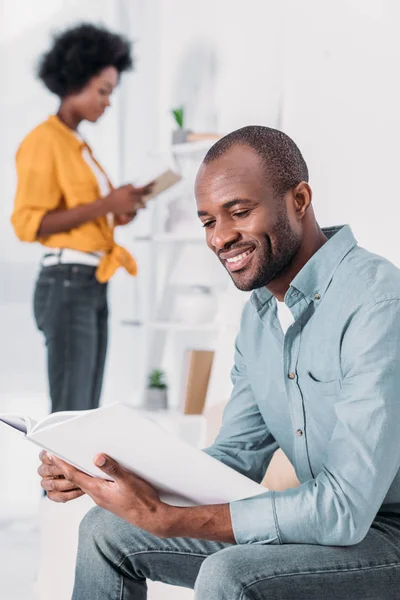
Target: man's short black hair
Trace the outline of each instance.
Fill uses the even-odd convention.
[[[299,149],[290,137],[278,130],[263,126],[248,126],[234,131],[217,141],[211,148],[206,155],[203,162],[207,164],[218,158],[237,145],[246,145],[250,147],[258,154],[261,159],[268,177],[275,193],[279,196],[283,195],[302,181],[308,182],[309,176],[307,166]]]
[[[72,93],[81,91],[92,77],[96,75],[105,68],[111,66],[115,67],[120,74],[124,71],[131,69],[133,65],[131,53],[131,42],[123,36],[113,33],[102,27],[84,23],[54,35],[52,47],[41,57],[38,68],[38,76],[50,91],[62,98]]]

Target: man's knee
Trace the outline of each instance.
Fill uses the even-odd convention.
[[[215,600],[232,600],[239,598],[243,585],[241,579],[241,567],[242,558],[241,547],[237,546],[232,546],[216,553],[205,559],[200,569],[195,585],[196,599],[201,600],[205,600],[211,598]]]
[[[95,553],[100,553],[114,563],[120,562],[126,554],[131,553],[148,545],[148,540],[151,536],[146,532],[134,526],[123,520],[106,510],[98,507],[93,507],[85,516],[81,522],[79,532],[79,551],[82,556]]]
[[[84,516],[80,524],[79,529],[79,533],[81,538],[85,538],[87,535],[91,535],[93,531],[101,521],[101,516],[103,511],[97,506],[88,511]]]
[[[84,516],[80,524],[79,531],[79,547],[81,551],[83,548],[88,549],[96,544],[97,542],[107,538],[109,529],[108,524],[107,512],[98,507],[94,507]]]
[[[95,552],[99,552],[108,557],[116,558],[121,552],[121,547],[124,537],[123,530],[128,527],[132,536],[134,528],[111,513],[98,507],[94,507],[86,514],[81,522],[79,530],[79,550],[85,554]]]

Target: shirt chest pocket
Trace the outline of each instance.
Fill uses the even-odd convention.
[[[319,376],[308,370],[307,369],[299,379],[300,386],[314,394],[322,397],[339,395],[341,391],[341,383],[340,379],[332,379]]]

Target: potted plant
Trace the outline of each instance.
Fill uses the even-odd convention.
[[[148,375],[148,382],[146,398],[146,406],[147,410],[166,410],[168,406],[167,387],[165,379],[165,373],[159,369],[155,369]]]
[[[177,128],[173,131],[172,136],[172,143],[174,144],[183,143],[188,141],[188,135],[190,132],[189,130],[185,129],[184,124],[185,118],[184,120],[185,115],[184,106],[179,107],[175,108],[171,111],[175,121]]]

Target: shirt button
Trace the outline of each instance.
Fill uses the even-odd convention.
[[[291,371],[288,375],[289,379],[294,380],[295,378],[295,374],[292,372]]]
[[[303,435],[303,431],[300,429],[299,428],[296,432],[297,436],[302,437]]]
[[[321,299],[321,295],[318,293],[317,292],[314,296],[315,301],[316,300],[320,300]]]

